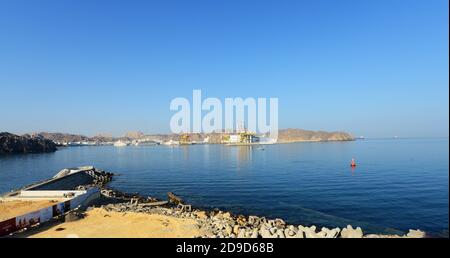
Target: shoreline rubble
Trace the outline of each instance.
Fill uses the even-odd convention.
[[[194,219],[197,223],[199,228],[206,233],[200,237],[209,238],[423,238],[427,236],[423,231],[410,229],[408,233],[404,235],[364,234],[360,227],[353,228],[350,224],[345,228],[328,228],[326,227],[318,228],[314,225],[310,226],[294,225],[288,224],[281,218],[269,219],[265,217],[237,215],[216,209],[210,211],[199,209],[193,209],[189,211],[184,210],[179,207],[169,203],[165,205],[157,206],[145,205],[157,201],[153,198],[146,198],[140,197],[143,202],[137,201],[132,201],[106,204],[99,207],[107,211],[128,213],[128,212],[152,214],[156,214],[180,218]],[[95,208],[89,206],[88,210]]]

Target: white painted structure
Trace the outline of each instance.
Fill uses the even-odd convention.
[[[239,143],[240,141],[240,135],[236,134],[231,134],[229,137],[229,143]]]

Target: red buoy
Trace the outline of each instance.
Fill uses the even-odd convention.
[[[351,163],[351,167],[356,167],[356,163],[354,159],[352,157]]]

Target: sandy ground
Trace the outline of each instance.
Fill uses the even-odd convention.
[[[190,238],[203,235],[201,231],[198,227],[196,221],[191,219],[184,219],[154,214],[109,212],[103,209],[97,208],[86,212],[86,217],[76,221],[62,223],[43,230],[29,236],[33,238],[59,238],[74,237],[87,238],[91,237],[114,238],[120,237],[127,238]]]
[[[25,214],[31,212],[47,207],[54,205],[57,201],[55,200],[44,200],[40,201],[0,201],[0,221],[1,221]]]

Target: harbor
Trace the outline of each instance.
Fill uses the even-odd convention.
[[[25,186],[48,180],[64,167],[73,167],[90,164],[115,174],[114,179],[108,183],[108,189],[114,189],[124,193],[131,193],[154,198],[160,201],[167,201],[169,191],[177,194],[195,209],[207,211],[217,209],[240,215],[283,219],[287,224],[332,228],[360,227],[365,234],[404,235],[411,229],[419,229],[434,237],[448,237],[447,225],[448,219],[447,201],[449,197],[441,194],[448,186],[448,172],[446,160],[448,141],[437,139],[394,139],[377,140],[367,139],[362,141],[328,142],[306,142],[287,144],[232,146],[221,144],[193,144],[170,148],[162,146],[128,147],[120,148],[112,146],[68,147],[52,153],[25,155],[9,155],[0,157],[0,193],[8,193],[13,189],[21,189]],[[353,157],[356,166],[350,166]]]

